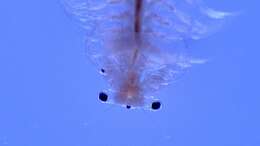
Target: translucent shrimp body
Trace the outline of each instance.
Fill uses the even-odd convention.
[[[65,0],[64,3],[68,11],[86,30],[86,51],[89,57],[99,68],[103,70],[102,72],[109,84],[110,88],[109,90],[114,103],[126,106],[137,107],[144,107],[148,105],[151,100],[155,100],[152,95],[156,91],[162,86],[167,85],[183,70],[189,67],[196,63],[204,63],[204,60],[193,59],[184,53],[185,47],[184,40],[189,39],[196,40],[205,37],[218,29],[224,21],[224,18],[231,15],[230,13],[216,11],[207,7],[199,0],[105,0]]]

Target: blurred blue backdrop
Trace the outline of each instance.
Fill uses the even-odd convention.
[[[117,146],[260,146],[260,109],[259,78],[260,68],[258,59],[260,51],[259,39],[260,23],[258,8],[260,3],[256,1],[206,1],[209,6],[222,10],[232,11],[243,10],[241,14],[234,19],[231,23],[212,36],[192,44],[192,53],[214,58],[209,63],[196,66],[187,73],[175,84],[161,91],[160,99],[164,102],[163,109],[157,112],[138,110],[129,110],[116,106],[100,103],[97,97],[99,91],[103,89],[105,83],[93,65],[89,63],[84,54],[83,31],[67,16],[58,0],[34,0],[14,1],[1,1],[0,10],[0,118],[0,146]]]

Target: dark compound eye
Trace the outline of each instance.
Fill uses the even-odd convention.
[[[103,73],[105,73],[105,69],[101,68],[100,72]]]
[[[132,107],[130,105],[126,105],[126,108],[129,109]]]
[[[106,93],[102,92],[100,92],[99,95],[99,99],[104,102],[106,102],[108,99],[108,95]]]
[[[162,104],[158,101],[156,101],[152,103],[151,107],[153,110],[157,110],[160,109],[161,105]]]

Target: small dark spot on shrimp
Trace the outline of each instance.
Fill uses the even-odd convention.
[[[105,73],[105,69],[103,68],[101,68],[100,71],[101,73]]]
[[[106,102],[108,99],[108,95],[106,93],[102,92],[99,93],[99,98],[102,102]]]
[[[154,101],[151,106],[152,110],[156,110],[160,109],[161,105],[161,102],[157,101]]]

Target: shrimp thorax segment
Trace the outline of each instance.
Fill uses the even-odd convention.
[[[102,55],[106,60],[102,64],[106,71],[106,77],[110,84],[112,90],[114,94],[114,101],[119,104],[135,106],[143,106],[146,102],[148,97],[149,89],[152,85],[147,84],[158,84],[157,86],[163,82],[161,81],[165,81],[163,74],[157,74],[152,76],[146,72],[151,66],[151,57],[155,56],[159,57],[159,51],[154,47],[152,47],[148,40],[145,36],[146,35],[142,29],[141,10],[135,10],[138,8],[135,7],[132,18],[127,18],[134,21],[128,24],[109,31],[110,32],[104,33],[104,37],[105,55],[107,56]],[[135,5],[141,9],[142,1],[138,1],[140,3]],[[157,62],[158,67],[166,64],[158,64],[159,62]],[[150,88],[151,91],[155,88]]]

